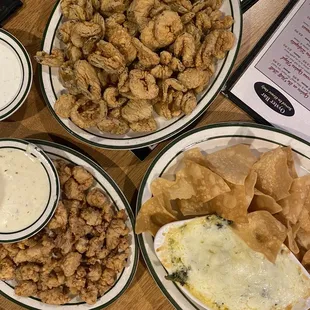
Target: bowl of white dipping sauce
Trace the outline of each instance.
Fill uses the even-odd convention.
[[[44,152],[35,145],[23,140],[13,139],[0,139],[0,243],[15,242],[26,239],[39,232],[49,222],[53,215],[57,206],[60,194],[60,185],[57,172],[52,162]]]

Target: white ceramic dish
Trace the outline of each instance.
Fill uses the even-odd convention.
[[[189,222],[194,220],[192,219],[188,220],[184,220],[171,223],[165,225],[159,230],[154,239],[154,249],[157,254],[159,261],[162,261],[160,254],[161,252],[157,250],[164,245],[165,239],[165,234],[172,228],[180,227]],[[203,304],[200,300],[195,297],[183,286],[177,283],[178,288],[198,305],[203,309],[210,310],[210,308]],[[308,310],[310,307],[310,298],[307,300],[300,300],[300,303],[291,310]],[[300,263],[294,255],[290,251],[289,256],[290,260],[299,266],[305,276],[310,279],[310,276],[303,266]],[[287,247],[284,245],[281,247],[287,251],[288,251]],[[171,270],[166,270],[169,272]]]
[[[55,143],[39,140],[32,140],[31,142],[36,144],[43,149],[46,154],[52,159],[62,159],[73,164],[84,166],[94,177],[97,183],[95,186],[104,190],[110,197],[117,209],[125,209],[128,216],[127,226],[131,229],[130,235],[131,241],[130,249],[131,254],[128,260],[127,265],[119,275],[113,287],[108,291],[93,305],[89,305],[76,299],[65,305],[61,306],[55,306],[42,303],[39,299],[31,297],[27,298],[14,295],[14,281],[0,281],[0,293],[13,302],[27,309],[44,310],[49,310],[53,309],[62,310],[97,310],[105,308],[115,301],[123,294],[130,284],[134,277],[137,267],[139,261],[137,240],[133,232],[134,218],[130,205],[123,194],[120,189],[107,173],[96,163],[80,153],[69,148]]]
[[[16,242],[28,238],[37,233],[47,224],[53,215],[55,210],[56,209],[60,194],[60,186],[57,172],[52,162],[48,156],[44,153],[42,149],[35,145],[26,141],[15,139],[0,139],[0,148],[8,149],[12,149],[24,151],[34,158],[37,158],[44,169],[45,170],[49,185],[48,191],[49,197],[43,210],[41,214],[37,220],[26,228],[17,231],[7,232],[0,232],[0,243],[7,243]]]
[[[207,89],[199,98],[199,103],[196,109],[189,116],[182,116],[168,121],[160,117],[156,117],[159,126],[158,130],[152,133],[142,134],[131,132],[126,135],[120,136],[103,133],[96,129],[88,130],[84,130],[78,127],[68,119],[63,119],[57,116],[54,110],[54,105],[57,99],[64,90],[59,81],[57,68],[50,68],[42,65],[40,73],[41,89],[47,105],[54,116],[58,121],[70,134],[83,141],[94,146],[113,149],[135,149],[158,143],[169,138],[174,135],[183,130],[203,114],[210,105],[217,95],[222,89],[232,69],[240,46],[242,30],[242,19],[240,11],[240,0],[225,0],[221,9],[225,14],[233,16],[235,21],[232,30],[236,38],[236,42],[234,48],[227,54],[226,58],[218,63],[216,72]],[[48,22],[43,39],[42,49],[49,54],[54,47],[61,47],[61,44],[56,35],[57,30],[63,21],[59,3],[55,7]]]
[[[1,67],[0,76],[0,89],[1,93],[0,100],[0,121],[8,117],[16,111],[25,101],[32,85],[33,73],[30,58],[24,46],[11,34],[3,29],[0,29],[0,69]]]
[[[211,125],[195,129],[181,135],[163,149],[154,160],[146,172],[141,184],[138,195],[136,212],[138,213],[143,203],[147,201],[151,197],[150,184],[156,178],[163,176],[167,178],[174,175],[178,167],[183,151],[195,147],[200,147],[204,152],[209,153],[234,145],[242,143],[251,145],[251,149],[257,154],[273,149],[280,145],[288,145],[292,147],[294,154],[297,172],[300,176],[310,173],[310,144],[307,142],[295,136],[280,130],[270,127],[248,123],[238,123],[236,122]],[[144,233],[138,236],[139,245],[147,266],[151,274],[161,290],[176,309],[181,310],[200,310],[204,309],[190,298],[175,284],[165,279],[167,272],[162,266],[159,261],[154,250],[154,240],[149,233]]]

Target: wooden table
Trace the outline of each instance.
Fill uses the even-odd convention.
[[[118,184],[125,194],[134,209],[139,184],[147,168],[155,156],[169,141],[162,143],[141,163],[131,151],[124,151],[105,150],[89,146],[70,136],[53,117],[46,106],[40,91],[38,72],[38,67],[32,56],[40,49],[41,40],[48,18],[56,0],[24,0],[24,7],[5,24],[4,28],[17,37],[24,45],[31,56],[34,70],[34,82],[30,93],[26,101],[20,109],[5,121],[0,122],[0,137],[29,138],[39,138],[67,144],[80,148],[99,163],[111,176]],[[161,292],[150,275],[142,258],[140,258],[139,266],[134,280],[129,289],[122,295],[120,299],[107,309],[112,310],[129,310],[133,309],[152,310],[169,310],[173,308]],[[279,0],[275,1],[261,0],[244,14],[244,26],[242,43],[236,66],[243,60],[288,2],[288,0]],[[223,96],[220,94],[200,120],[197,126],[220,122],[233,121],[252,121],[251,117]],[[23,309],[0,296],[0,309],[12,310]]]

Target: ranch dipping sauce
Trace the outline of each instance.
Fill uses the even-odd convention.
[[[0,232],[5,233],[22,230],[35,222],[43,212],[48,202],[50,188],[49,179],[47,173],[39,160],[32,156],[30,152],[12,148],[2,148],[0,151]]]

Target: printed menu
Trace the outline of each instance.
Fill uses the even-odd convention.
[[[274,126],[282,128],[310,141],[310,0],[302,0],[297,2],[293,8],[279,26],[244,72],[236,81],[230,90],[231,94],[261,117]]]

